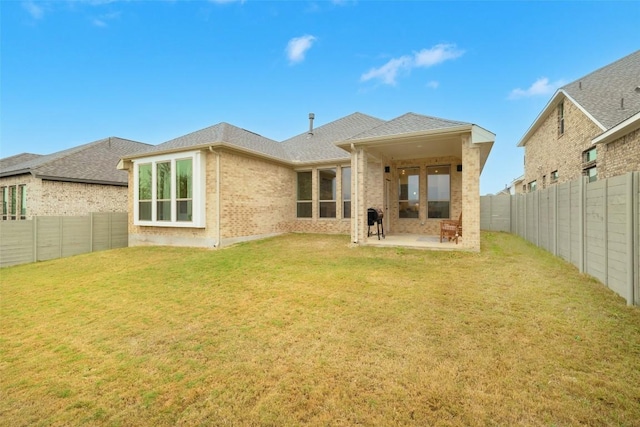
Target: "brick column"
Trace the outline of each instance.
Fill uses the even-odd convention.
[[[471,134],[463,135],[461,140],[462,148],[462,213],[463,233],[462,244],[464,248],[475,251],[480,251],[480,189],[479,185],[480,173],[480,149],[472,143]]]

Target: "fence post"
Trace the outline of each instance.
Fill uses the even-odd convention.
[[[608,192],[609,180],[605,180],[603,187],[603,234],[604,256],[604,269],[605,285],[609,288],[609,278],[608,259],[609,257],[608,246]]]
[[[94,212],[89,213],[90,219],[90,228],[89,233],[90,231],[89,240],[89,252],[93,252],[93,244],[94,222]]]
[[[585,184],[585,180],[582,176],[579,179],[579,221],[580,225],[579,236],[579,244],[580,250],[579,269],[580,273],[585,273],[585,254],[586,250],[585,243],[585,234],[586,230],[585,221],[586,220],[585,213],[586,197]]]
[[[634,278],[635,274],[634,269],[635,265],[634,244],[634,239],[635,235],[634,230],[634,223],[637,215],[634,216],[634,207],[637,202],[635,199],[634,172],[627,173],[627,198],[626,196],[627,208],[626,214],[627,220],[626,228],[627,246],[627,305],[634,305]]]
[[[37,258],[38,254],[37,252],[38,244],[37,221],[37,216],[33,216],[32,219],[32,224],[33,230],[32,228],[33,236],[33,262],[37,262]]]

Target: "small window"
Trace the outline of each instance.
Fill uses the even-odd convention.
[[[419,185],[419,167],[412,167],[410,168],[403,168],[398,170],[399,180],[399,218],[419,218],[419,196],[420,192]]]
[[[297,172],[297,218],[312,218],[312,171]]]
[[[184,159],[176,160],[176,207],[177,211],[176,216],[177,221],[192,221],[193,209],[193,182],[192,159]]]
[[[531,181],[528,185],[529,192],[532,192],[537,190],[537,181],[535,180],[533,181]]]
[[[8,187],[1,187],[0,196],[2,198],[1,213],[1,217],[2,221],[7,219],[8,211]]]
[[[588,163],[593,162],[597,160],[597,151],[596,147],[590,149],[583,152],[583,163]]]
[[[586,169],[583,171],[584,175],[588,177],[588,182],[593,182],[597,181],[597,169],[596,167],[593,167]]]
[[[26,220],[27,210],[27,192],[26,185],[19,185],[18,188],[19,203],[20,211],[20,219],[24,220],[25,218]]]
[[[142,221],[152,221],[152,170],[152,165],[150,164],[141,164],[138,169],[139,173],[138,180],[138,202],[139,206],[138,215],[138,219]]]
[[[559,136],[563,135],[565,131],[564,110],[564,102],[561,102],[558,106],[558,134]]]
[[[341,171],[342,173],[342,191],[343,209],[342,218],[351,218],[351,167],[342,167]]]
[[[16,186],[10,186],[9,189],[9,211],[11,221],[16,219],[17,207]]]
[[[336,218],[336,168],[324,169],[318,170],[319,208],[319,218]]]
[[[556,170],[552,172],[551,171],[550,178],[550,182],[553,183],[557,182],[558,180],[558,171]]]

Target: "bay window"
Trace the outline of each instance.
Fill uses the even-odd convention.
[[[205,227],[205,155],[198,151],[190,152],[139,159],[134,162],[135,197],[134,210],[134,224],[146,226]]]

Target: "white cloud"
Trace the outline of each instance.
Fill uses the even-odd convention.
[[[429,49],[423,49],[419,52],[415,53],[415,61],[416,67],[430,67],[439,64],[448,60],[456,59],[464,54],[464,50],[458,50],[454,44],[439,44]]]
[[[37,20],[42,19],[44,15],[44,10],[42,6],[37,5],[32,1],[24,1],[22,4],[24,9],[27,11],[32,18]]]
[[[220,4],[224,4],[237,3],[244,4],[245,0],[208,0],[212,3]]]
[[[521,98],[539,96],[552,94],[560,87],[564,84],[564,81],[560,80],[551,83],[547,77],[541,77],[536,80],[529,88],[525,89],[517,88],[512,90],[509,95],[507,99],[517,99]]]
[[[437,89],[439,87],[440,83],[437,81],[430,81],[425,85],[429,88],[433,89]]]
[[[426,68],[434,66],[449,60],[455,59],[463,55],[465,51],[457,49],[455,44],[439,44],[429,49],[423,49],[418,52],[414,52],[413,55],[404,55],[397,58],[393,58],[380,67],[370,69],[370,70],[362,75],[360,80],[364,82],[369,80],[376,79],[380,80],[383,84],[396,85],[398,75],[401,71],[408,72],[415,68]]]
[[[98,17],[93,19],[92,22],[95,26],[102,27],[104,27],[103,28],[108,26],[108,21],[110,21],[119,18],[121,14],[120,12],[114,12],[112,13],[104,14]]]
[[[306,52],[312,47],[313,43],[317,40],[315,36],[309,35],[303,35],[305,36],[293,38],[288,42],[286,50],[287,56],[289,60],[292,64],[300,62],[304,60]]]

